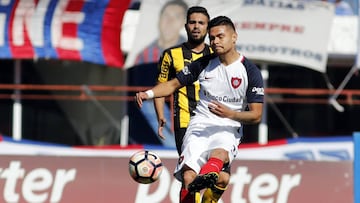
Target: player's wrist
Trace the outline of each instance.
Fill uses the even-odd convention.
[[[148,99],[153,99],[154,98],[154,94],[153,90],[148,90],[144,92],[147,94]]]

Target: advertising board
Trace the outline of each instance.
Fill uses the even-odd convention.
[[[1,155],[0,164],[0,202],[53,202],[71,203],[76,202],[99,203],[105,202],[110,203],[124,202],[128,203],[139,202],[158,202],[178,202],[180,183],[172,177],[172,172],[177,160],[173,158],[162,158],[164,169],[159,180],[149,185],[139,184],[132,180],[128,172],[128,157],[89,157],[35,156],[23,156]],[[313,161],[293,160],[289,161],[235,160],[232,166],[232,175],[228,189],[224,194],[220,202],[227,202],[246,203],[250,202],[263,203],[291,203],[316,202],[337,203],[342,202],[353,203],[353,166],[352,161]]]

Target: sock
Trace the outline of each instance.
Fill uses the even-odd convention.
[[[200,203],[217,203],[220,198],[226,189],[226,187],[224,188],[220,187],[215,185],[213,188],[207,188],[204,193],[202,198],[202,202]]]
[[[180,203],[200,203],[200,192],[190,193],[187,189],[183,188],[181,188],[180,193]]]
[[[200,173],[201,175],[206,174],[210,172],[214,172],[219,173],[223,166],[223,164],[222,160],[221,160],[217,158],[211,157],[205,165],[203,165],[200,171]]]

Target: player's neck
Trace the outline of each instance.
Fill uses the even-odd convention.
[[[186,41],[186,46],[194,52],[197,53],[199,53],[203,51],[205,47],[205,43],[204,42],[202,43],[197,44],[199,43],[192,43],[188,41],[187,43]]]
[[[232,50],[224,54],[220,55],[219,56],[220,62],[226,66],[230,65],[231,64],[240,58],[240,54],[235,50]]]

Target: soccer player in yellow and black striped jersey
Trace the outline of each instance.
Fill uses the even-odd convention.
[[[176,74],[193,61],[205,55],[212,53],[211,48],[204,42],[207,32],[207,26],[210,18],[206,8],[195,6],[188,9],[185,27],[187,33],[188,41],[179,45],[170,48],[165,50],[162,55],[159,62],[159,73],[157,79],[159,83],[165,82],[174,78]],[[176,147],[180,157],[181,151],[182,141],[191,116],[199,98],[199,83],[197,81],[192,85],[183,87],[177,90],[174,94],[174,107],[174,126]],[[223,193],[225,191],[230,178],[230,166],[225,166],[220,174],[218,183],[212,188],[207,189],[203,194],[202,203],[214,203],[218,201]],[[166,123],[164,112],[165,98],[154,98],[154,104],[159,124],[158,135],[163,139],[165,139],[162,130]],[[195,193],[195,194],[188,192],[187,188],[182,187],[180,193],[180,203],[195,203],[200,202],[200,192]]]

